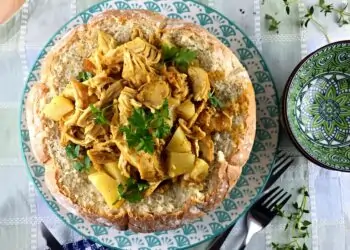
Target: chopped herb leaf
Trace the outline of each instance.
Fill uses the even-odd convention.
[[[208,96],[209,101],[212,106],[216,108],[222,108],[223,106],[222,102],[215,96],[213,92],[211,93],[209,93]]]
[[[165,44],[163,44],[162,47],[162,52],[163,60],[167,62],[168,61],[169,61],[173,60],[176,56],[179,50],[177,47],[172,47]]]
[[[66,156],[69,157],[67,158],[72,160],[78,158],[80,149],[80,145],[76,145],[72,143],[71,143],[67,146],[66,146],[65,150],[66,152]]]
[[[134,110],[132,114],[128,119],[129,125],[120,127],[120,131],[124,133],[129,147],[134,148],[138,151],[142,150],[147,153],[154,153],[154,144],[152,136],[148,129],[149,120],[153,117],[151,113],[146,113],[145,109],[139,108]]]
[[[268,30],[271,31],[276,31],[276,33],[279,33],[279,25],[281,22],[276,20],[274,17],[268,14],[267,15],[266,13],[265,18],[268,22],[269,23],[269,27]]]
[[[105,109],[101,110],[102,109],[97,108],[92,104],[89,105],[89,106],[91,110],[94,117],[94,120],[96,124],[105,125],[109,123],[109,122],[105,116],[105,111],[104,113]]]
[[[81,172],[84,168],[84,163],[83,163],[79,161],[75,161],[74,163],[73,161],[73,166],[77,171]]]
[[[90,158],[86,155],[85,154],[84,161],[85,168],[90,169],[91,163],[91,162]]]
[[[91,165],[91,163],[89,158],[86,154],[83,159],[82,161],[79,156],[80,150],[80,145],[76,145],[72,143],[70,143],[65,149],[67,158],[70,160],[71,160],[73,166],[76,170],[80,172],[84,170],[89,170]]]
[[[77,79],[78,81],[83,82],[93,77],[92,73],[86,71],[83,71],[79,72]]]
[[[147,190],[149,186],[148,182],[141,180],[137,182],[136,183],[136,179],[130,178],[126,181],[126,185],[119,184],[118,186],[118,190],[120,197],[132,203],[138,202],[138,201],[142,200],[143,194],[143,192]]]
[[[169,117],[169,111],[168,102],[169,101],[165,100],[161,108],[156,110],[154,114],[141,108],[135,109],[130,117],[129,117],[127,126],[122,126],[120,129],[121,132],[125,134],[127,142],[129,147],[134,148],[138,151],[143,151],[150,154],[154,152],[155,143],[154,143],[153,136],[157,138],[163,138],[170,134],[170,127],[168,123]]]
[[[72,164],[75,169],[80,172],[84,171],[88,171],[89,170],[91,166],[91,162],[88,156],[86,154],[83,159],[84,160],[77,160],[73,161],[73,163]]]
[[[168,62],[173,61],[176,67],[183,71],[186,71],[188,67],[191,63],[196,57],[196,52],[190,50],[185,48],[179,48],[175,47],[164,44],[162,46],[162,54],[164,62]]]
[[[152,121],[150,126],[154,132],[155,137],[159,138],[163,138],[170,134],[170,129],[171,129],[168,123],[167,123],[169,119],[169,109],[168,100],[165,100],[161,108],[155,111],[155,113]]]

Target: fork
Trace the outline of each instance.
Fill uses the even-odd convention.
[[[268,190],[275,182],[287,169],[293,162],[294,160],[289,154],[284,151],[280,150],[278,150],[276,154],[276,158],[274,162],[274,166],[269,177],[267,182],[264,188],[265,192],[268,191]]]
[[[247,214],[246,219],[246,223],[248,231],[244,240],[242,244],[238,250],[244,250],[254,234],[260,231],[268,225],[277,214],[277,212],[274,208],[277,206],[281,208],[286,204],[291,197],[291,195],[286,192],[278,186],[265,192],[265,193],[251,208]]]
[[[288,168],[293,162],[294,160],[289,154],[284,151],[280,150],[278,150],[276,154],[276,159],[275,159],[273,168],[266,184],[265,183],[264,191],[260,194],[262,195],[268,192],[270,188],[276,181]],[[227,228],[225,232],[215,238],[211,244],[209,245],[208,249],[211,250],[219,249],[222,245],[231,231],[235,224],[234,224]]]

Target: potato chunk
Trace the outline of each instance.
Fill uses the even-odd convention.
[[[43,111],[46,117],[50,119],[55,121],[59,121],[63,116],[74,110],[74,105],[72,101],[62,96],[57,96],[52,99],[50,103],[45,106]]]
[[[187,138],[181,127],[178,127],[175,132],[172,138],[168,144],[166,148],[168,151],[182,153],[190,153],[191,151],[191,144]]]
[[[104,168],[107,173],[115,179],[118,183],[118,184],[123,183],[125,183],[127,179],[124,175],[122,175],[121,171],[118,167],[118,162],[112,162],[104,164]]]
[[[207,162],[202,159],[198,158],[197,158],[195,162],[194,167],[190,174],[190,178],[197,182],[200,182],[204,180],[208,174],[208,172],[209,166]]]
[[[190,100],[186,100],[186,101],[179,105],[176,110],[179,116],[184,119],[187,120],[191,119],[195,113],[195,106]]]
[[[168,175],[173,178],[174,177],[187,173],[189,173],[193,170],[195,161],[195,155],[190,153],[185,153],[169,152],[168,155],[167,159]]]
[[[119,208],[123,202],[119,201],[113,205],[120,197],[120,196],[117,190],[118,182],[108,175],[107,173],[103,172],[96,172],[94,173],[89,175],[88,178],[89,180],[96,188],[101,194],[109,207],[112,208]]]

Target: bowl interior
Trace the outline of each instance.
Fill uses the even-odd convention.
[[[301,150],[305,154],[315,162],[322,166],[343,171],[350,171],[350,152],[349,148],[350,144],[350,41],[344,41],[328,45],[320,49],[309,56],[301,63],[293,73],[287,85],[285,97],[285,116],[288,129],[293,140]]]

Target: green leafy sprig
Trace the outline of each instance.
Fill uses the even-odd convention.
[[[279,26],[281,22],[282,21],[277,21],[274,17],[268,14],[267,15],[266,13],[265,18],[268,22],[269,25],[268,30],[271,31],[276,31],[276,33],[279,33]]]
[[[91,162],[89,157],[86,155],[85,155],[82,157],[80,157],[80,145],[76,145],[76,144],[71,143],[67,145],[65,149],[67,158],[71,161],[73,166],[76,170],[80,172],[89,170],[91,166]]]
[[[314,10],[315,10],[314,6],[311,6],[307,11],[307,12],[304,16],[301,22],[301,26],[303,26],[306,28],[308,27],[308,23],[311,21],[323,34],[327,40],[328,43],[330,43],[330,39],[325,29],[322,24],[317,21],[314,17]]]
[[[335,12],[338,16],[337,22],[340,27],[344,26],[342,25],[350,24],[350,19],[349,21],[350,13],[346,11],[348,5],[347,4],[342,8],[335,8],[333,4],[329,4],[324,1],[326,0],[319,0],[319,2],[316,6],[320,8],[320,12],[323,12],[326,17],[328,13],[329,14]]]
[[[78,73],[78,75],[77,80],[81,82],[83,82],[93,77],[92,73],[86,71],[82,71]]]
[[[318,4],[312,5],[307,9],[307,13],[303,17],[301,21],[301,26],[307,28],[309,23],[313,23],[317,27],[323,34],[329,43],[330,39],[324,26],[316,19],[314,15],[316,10],[317,9],[326,16],[333,13],[338,16],[337,23],[340,27],[347,24],[350,24],[350,13],[346,11],[347,9],[347,5],[340,8],[335,8],[333,4],[327,3],[326,0],[318,0]],[[269,23],[269,30],[278,32],[280,22],[278,21],[270,15],[266,14],[265,18]],[[291,14],[291,5],[299,2],[299,0],[282,0],[284,4],[287,15]]]
[[[210,92],[208,95],[208,99],[211,105],[216,108],[222,108],[223,106],[222,102],[214,95],[214,92]]]
[[[301,244],[300,241],[309,237],[309,227],[311,224],[311,222],[303,219],[305,214],[309,213],[309,210],[307,208],[307,202],[309,195],[306,187],[299,188],[299,193],[302,197],[301,203],[296,202],[292,203],[294,210],[292,213],[288,213],[282,210],[282,206],[276,206],[275,208],[277,215],[286,219],[288,219],[284,229],[285,231],[289,228],[293,239],[291,242],[284,244],[276,243],[272,243],[272,248],[275,250],[306,250],[308,249],[305,243]]]
[[[168,44],[163,44],[162,47],[162,53],[163,61],[166,62],[174,62],[175,66],[181,70],[182,71],[186,71],[188,67],[191,63],[196,57],[196,52],[190,50],[185,48],[180,48],[172,46],[166,45]]]
[[[285,10],[288,16],[290,13],[290,6],[294,3],[298,2],[298,0],[283,0],[283,1],[285,5]]]
[[[134,178],[130,178],[126,181],[125,185],[121,184],[118,185],[118,192],[120,196],[120,198],[122,198],[132,203],[134,203],[142,200],[143,195],[145,191],[149,188],[149,183],[143,180],[139,180],[138,183]],[[117,200],[113,203],[115,204],[118,200]]]
[[[142,108],[134,109],[132,115],[129,117],[127,126],[122,126],[120,129],[121,132],[125,134],[127,142],[129,147],[134,148],[138,151],[143,150],[144,152],[152,154],[155,146],[153,138],[163,138],[170,134],[170,127],[168,123],[169,117],[169,111],[168,102],[169,101],[165,100],[161,108],[156,110],[154,114],[147,110]]]
[[[94,120],[96,124],[105,125],[109,124],[109,122],[107,118],[105,116],[105,111],[111,106],[106,107],[102,109],[100,109],[96,107],[92,104],[89,105],[89,106],[94,117]]]

